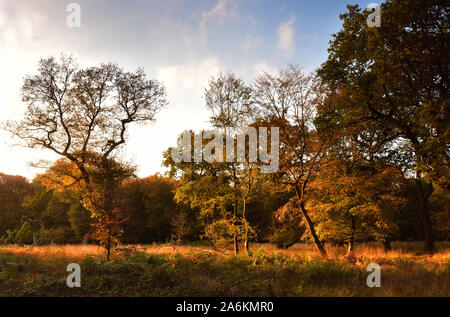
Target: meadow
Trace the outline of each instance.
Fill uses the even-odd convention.
[[[356,262],[349,262],[345,255],[346,247],[326,245],[328,259],[321,259],[311,244],[297,244],[286,250],[281,250],[270,244],[253,244],[248,255],[243,253],[235,256],[231,250],[216,251],[204,245],[192,246],[169,244],[137,245],[122,246],[113,253],[111,261],[106,262],[104,249],[95,245],[64,245],[32,246],[0,245],[0,296],[253,296],[446,296],[450,296],[450,242],[438,242],[434,255],[426,255],[421,252],[423,245],[415,242],[394,242],[391,251],[384,252],[382,246],[375,243],[357,245],[354,253]],[[66,265],[73,262],[81,264],[81,288],[69,288],[66,284]],[[381,287],[369,288],[366,284],[368,263],[374,263],[381,265]]]

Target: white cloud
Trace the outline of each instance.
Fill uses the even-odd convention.
[[[292,57],[292,56],[294,52],[294,33],[293,24],[295,20],[294,18],[289,19],[291,20],[281,23],[277,30],[278,36],[278,49],[282,51],[287,57]]]
[[[222,23],[229,18],[233,18],[237,16],[237,5],[235,0],[219,0],[216,4],[211,10],[202,12],[202,16],[201,25],[203,26],[209,23]]]
[[[261,39],[257,36],[251,35],[247,35],[241,45],[245,53],[255,53],[251,51],[255,50],[260,44],[261,42]]]
[[[253,26],[257,24],[257,20],[254,16],[250,15],[249,17],[248,15],[248,20],[250,24],[251,25]]]
[[[209,79],[219,73],[220,69],[220,65],[219,60],[215,57],[210,57],[198,62],[194,62],[182,65],[156,66],[156,78],[164,83],[168,92],[168,97],[173,104],[177,107],[182,103],[188,102],[191,106],[195,106],[194,102],[201,101],[201,97]]]
[[[217,57],[209,57],[202,60],[186,64],[169,65],[156,67],[156,79],[162,82],[166,88],[169,105],[157,115],[157,121],[152,125],[143,127],[137,126],[130,130],[130,137],[126,145],[126,158],[133,161],[139,167],[138,176],[147,176],[161,170],[162,154],[169,146],[175,146],[178,136],[185,130],[191,129],[198,131],[209,127],[209,114],[203,98],[204,90],[207,86],[210,78],[217,75],[222,68]]]
[[[278,73],[278,69],[272,66],[265,61],[258,61],[258,62],[254,64],[253,69],[257,77],[263,73],[267,73],[270,75],[275,75]]]

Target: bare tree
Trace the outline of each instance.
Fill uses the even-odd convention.
[[[111,195],[115,170],[118,166],[114,162],[114,156],[120,146],[127,141],[127,127],[132,123],[141,123],[154,122],[157,111],[166,105],[166,95],[164,86],[154,80],[148,80],[142,68],[132,72],[126,72],[115,64],[109,63],[83,69],[79,69],[73,58],[62,55],[59,61],[53,57],[40,60],[37,74],[25,78],[21,91],[23,100],[28,106],[24,118],[19,122],[8,121],[5,125],[6,129],[22,140],[24,145],[31,148],[45,148],[65,158],[77,167],[79,177],[76,181],[83,184],[88,198],[92,206],[96,207],[95,190],[93,183],[93,169],[88,167],[93,165],[97,167],[96,176],[100,175],[97,168],[101,168],[104,182],[102,192],[102,206],[105,214],[114,213],[115,207]]]

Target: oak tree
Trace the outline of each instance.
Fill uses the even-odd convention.
[[[126,142],[129,124],[153,122],[158,111],[166,105],[166,95],[164,87],[157,81],[148,79],[143,69],[132,72],[125,71],[115,64],[109,63],[94,67],[80,68],[72,57],[62,55],[59,60],[52,57],[39,60],[38,74],[26,76],[21,90],[22,99],[28,106],[23,119],[17,122],[9,121],[6,125],[6,129],[22,140],[25,146],[50,150],[64,158],[76,168],[76,182],[83,185],[85,192],[85,201],[89,210],[95,214],[112,216],[117,213],[113,195],[117,181],[116,177],[122,178],[121,172],[128,169],[123,169],[114,159],[118,149]],[[107,228],[112,220],[98,216],[98,226]],[[107,253],[109,260],[111,231],[106,229]],[[101,183],[100,187],[95,185]]]

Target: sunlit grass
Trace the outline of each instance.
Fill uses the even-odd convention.
[[[386,252],[380,244],[374,242],[356,245],[354,254],[357,259],[378,260],[387,260],[395,258],[406,258],[411,260],[420,262],[447,263],[450,261],[450,241],[436,242],[436,250],[434,254],[430,255],[424,254],[423,249],[423,243],[417,242],[392,242],[392,250]],[[35,246],[22,246],[16,245],[0,246],[0,251],[7,251],[18,255],[23,254],[33,255],[42,258],[50,258],[81,259],[87,256],[100,257],[104,256],[105,250],[101,246],[89,244],[83,244],[79,245],[57,245]],[[230,256],[235,254],[231,247],[218,250],[215,250],[208,246],[196,246],[177,244],[152,244],[148,245],[123,245],[117,249],[130,248],[136,251],[158,254],[178,254],[187,255],[199,252],[210,252],[218,256]],[[313,259],[320,258],[313,244],[298,243],[287,249],[278,249],[274,244],[264,243],[256,243],[250,245],[250,252],[254,251],[258,249],[263,249],[268,255],[277,254],[285,256],[294,259]],[[325,244],[325,248],[330,259],[344,259],[347,253],[347,246],[333,246],[329,244]],[[114,252],[113,258],[120,258],[123,254],[120,252]],[[241,249],[241,253],[245,252]]]
[[[321,259],[312,244],[297,244],[286,250],[281,250],[270,244],[252,244],[249,256],[242,252],[236,257],[231,248],[213,250],[207,246],[195,246],[171,244],[131,245],[121,246],[114,251],[111,263],[105,263],[105,249],[95,245],[0,246],[0,296],[450,296],[450,242],[439,242],[433,255],[423,255],[423,243],[396,242],[392,244],[392,250],[386,253],[379,243],[357,244],[355,251],[356,263],[349,263],[346,259],[346,246],[325,245],[329,259]],[[66,265],[74,261],[82,266],[82,289],[70,289],[65,285]],[[373,262],[380,264],[382,271],[382,288],[368,288],[366,284],[366,266]]]
[[[95,257],[103,255],[105,249],[100,246],[94,245],[57,245],[35,246],[29,246],[9,245],[7,246],[0,246],[0,251],[6,251],[11,252],[18,255],[33,255],[39,258],[54,259],[52,258],[61,259],[74,260],[81,259],[87,256],[93,256]]]

